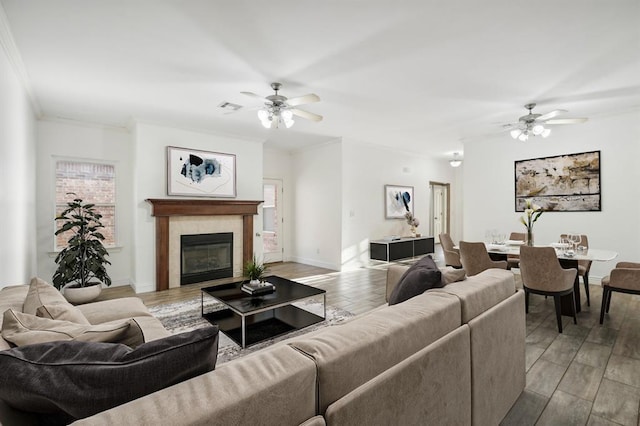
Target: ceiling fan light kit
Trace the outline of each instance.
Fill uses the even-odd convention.
[[[459,157],[459,153],[456,152],[453,154],[454,158],[449,161],[450,166],[454,168],[455,168],[459,167],[462,163],[462,161]]]
[[[264,128],[279,128],[282,124],[287,128],[292,127],[295,122],[293,119],[293,115],[314,121],[322,121],[323,116],[296,108],[294,106],[321,101],[316,94],[310,94],[290,99],[284,96],[277,94],[281,87],[281,83],[274,82],[270,84],[276,94],[265,97],[262,97],[251,92],[240,92],[248,96],[260,98],[266,100],[263,108],[258,111],[258,117]]]
[[[529,114],[520,117],[518,123],[514,125],[505,125],[509,127],[517,126],[510,131],[510,134],[513,139],[517,139],[524,142],[528,140],[529,136],[541,136],[547,138],[552,130],[544,125],[563,124],[573,124],[586,122],[588,118],[576,118],[554,119],[557,115],[568,112],[565,110],[555,110],[545,114],[533,114],[532,109],[537,105],[534,103],[525,104],[525,108],[529,110]]]

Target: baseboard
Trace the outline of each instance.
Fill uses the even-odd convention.
[[[332,264],[316,260],[316,259],[305,258],[292,256],[290,259],[294,262],[314,266],[333,270],[338,271],[342,270],[340,265]]]

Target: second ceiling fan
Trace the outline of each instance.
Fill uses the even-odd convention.
[[[252,97],[261,99],[266,101],[264,108],[258,111],[258,116],[265,128],[278,128],[280,124],[284,124],[288,128],[294,124],[293,115],[318,122],[324,118],[320,115],[296,108],[297,106],[311,103],[320,102],[319,96],[313,93],[293,98],[288,98],[277,93],[283,85],[277,82],[272,82],[271,86],[275,94],[264,97],[251,92],[240,92],[243,94]]]
[[[517,123],[513,124],[508,124],[503,127],[510,130],[510,134],[514,139],[518,139],[525,142],[531,136],[537,136],[548,137],[551,131],[546,125],[555,125],[574,124],[586,122],[588,118],[556,118],[557,116],[568,112],[567,110],[557,109],[544,114],[533,113],[533,109],[537,105],[534,103],[530,103],[523,106],[530,111],[528,114],[520,117]]]

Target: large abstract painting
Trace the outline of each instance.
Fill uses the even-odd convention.
[[[409,186],[385,185],[385,211],[387,219],[404,219],[407,212],[413,213],[413,187]]]
[[[600,151],[587,152],[526,160],[515,161],[515,210],[519,212],[524,211],[525,199],[532,199],[535,204],[539,205],[546,211],[601,211],[600,158]]]
[[[235,155],[181,148],[168,146],[167,150],[168,178],[168,195],[200,196],[205,197],[236,197],[236,188]]]

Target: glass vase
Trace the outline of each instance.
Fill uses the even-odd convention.
[[[526,235],[526,244],[529,246],[534,246],[534,237],[533,233],[531,229],[528,229]]]

